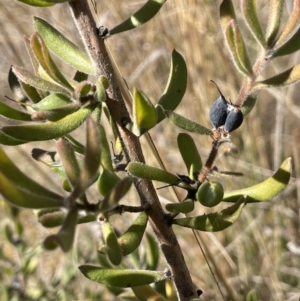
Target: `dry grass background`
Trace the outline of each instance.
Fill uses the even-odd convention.
[[[236,224],[221,233],[198,233],[202,244],[207,253],[214,272],[223,291],[234,295],[237,300],[245,300],[247,292],[253,289],[257,292],[258,300],[298,300],[300,296],[300,235],[299,231],[300,179],[300,141],[299,86],[295,85],[287,88],[260,92],[256,108],[248,115],[241,128],[232,133],[232,140],[239,150],[238,154],[228,154],[225,149],[216,161],[219,170],[239,171],[245,173],[245,177],[220,179],[226,189],[243,187],[252,185],[270,176],[284,158],[292,156],[294,164],[293,177],[287,190],[271,202],[247,206]],[[167,2],[154,20],[135,30],[114,36],[108,40],[108,44],[123,75],[130,87],[136,86],[144,91],[155,103],[163,91],[167,79],[171,52],[174,47],[184,56],[188,69],[188,87],[184,99],[177,112],[207,127],[211,127],[208,115],[209,107],[218,96],[218,92],[210,82],[211,78],[217,82],[224,94],[233,101],[237,95],[243,80],[242,75],[235,70],[223,41],[218,18],[220,1],[175,0]],[[47,9],[31,8],[12,0],[2,0],[0,4],[0,77],[1,101],[6,93],[11,96],[6,79],[10,64],[29,67],[29,61],[22,40],[24,35],[29,36],[33,31],[31,15],[36,15],[46,19],[78,45],[82,45],[72,21],[67,4],[59,5]],[[203,300],[223,300],[192,233],[188,229],[176,229],[182,248],[196,286],[204,291]],[[176,136],[180,131],[164,121],[150,133],[167,167],[171,172],[184,173],[183,164],[176,146]],[[53,187],[59,189],[59,183],[48,172],[32,161],[29,155],[32,147],[54,149],[54,142],[36,143],[25,146],[5,148],[11,158],[17,161],[22,169],[30,171],[34,178],[53,183]],[[98,22],[111,28],[123,20],[142,5],[144,1],[136,0],[128,1],[112,0],[98,2]],[[263,75],[273,74],[299,62],[299,54],[273,61]],[[31,213],[27,212],[23,214],[28,220],[28,237],[34,237],[37,243],[46,233],[35,221]],[[259,49],[257,45],[240,19],[246,42],[253,64]],[[204,161],[210,148],[210,138],[193,135]],[[268,1],[259,1],[259,15],[264,25],[268,11]],[[158,165],[148,146],[143,144],[148,164]],[[57,266],[61,259],[61,252],[55,252],[51,258]],[[173,197],[168,189],[164,191],[160,190],[161,195],[169,199]],[[42,269],[48,269],[49,262],[45,260],[41,261]],[[240,7],[236,5],[237,15],[241,16]],[[79,289],[77,300],[83,300]],[[84,243],[80,236],[80,244]],[[284,12],[286,18],[288,9]],[[83,231],[89,230],[83,227]]]

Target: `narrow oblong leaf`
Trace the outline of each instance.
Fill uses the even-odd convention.
[[[118,243],[120,247],[122,255],[123,256],[129,255],[130,254],[136,249],[137,249],[140,244],[146,229],[148,218],[147,214],[145,212],[141,212],[137,218],[133,223],[118,239]],[[103,245],[98,248],[99,253],[100,252],[107,253],[107,245]]]
[[[163,271],[136,270],[124,269],[110,269],[89,265],[82,265],[78,268],[87,278],[110,287],[132,287],[149,284],[157,282],[162,281],[168,278]]]
[[[177,214],[180,213],[185,213],[185,214],[190,212],[194,210],[194,205],[195,201],[191,199],[187,199],[182,202],[178,203],[170,203],[166,204],[165,208],[170,212]]]
[[[38,110],[36,111],[45,110],[49,110],[61,107],[62,106],[69,104],[71,102],[70,98],[62,94],[54,93],[47,96],[37,103],[35,103],[32,105],[33,109]]]
[[[202,161],[194,141],[191,136],[185,133],[180,133],[177,138],[177,142],[179,149],[180,152],[186,166],[188,172],[191,179],[194,179],[194,172],[200,171],[202,167]]]
[[[53,0],[18,0],[18,1],[26,4],[31,6],[44,7],[52,6],[57,3]],[[67,0],[63,0],[65,1]]]
[[[115,265],[119,265],[121,263],[122,259],[121,249],[118,243],[118,241],[114,230],[108,221],[106,219],[102,221],[101,222],[101,226],[103,238],[105,242],[106,246],[106,252],[111,263]]]
[[[0,102],[0,115],[1,115],[8,118],[16,120],[29,121],[31,121],[31,115],[27,113],[16,110],[9,106],[8,106],[2,102]]]
[[[28,101],[29,99],[32,103],[36,103],[38,102],[46,96],[48,92],[44,92],[44,93],[41,91],[32,86],[29,85],[21,81],[20,82],[20,86],[22,89],[24,93],[24,96],[25,94]]]
[[[142,285],[140,286],[132,287],[132,290],[139,301],[147,301],[151,300],[160,301],[167,301],[167,299],[166,299],[149,285]]]
[[[98,128],[100,133],[101,141],[101,166],[105,169],[109,171],[114,172],[110,150],[104,127],[100,124],[99,123]]]
[[[156,106],[157,114],[157,123],[161,122],[165,117],[163,110],[167,110],[174,111],[180,103],[185,93],[187,85],[187,69],[185,61],[181,54],[174,49],[172,53],[171,66],[168,81],[164,91]]]
[[[48,209],[42,209],[37,212],[38,220],[38,221],[43,227],[50,228],[56,227],[62,225],[64,220],[66,216],[66,212],[59,209],[52,209],[52,212]],[[77,222],[77,224],[87,223],[89,222],[93,222],[97,220],[97,215],[93,213],[88,213],[79,211]]]
[[[264,49],[266,47],[266,43],[264,34],[261,27],[258,17],[257,18],[256,1],[254,0],[243,0],[242,3],[242,9],[246,22],[250,29],[253,35],[256,39],[261,45]]]
[[[77,222],[78,213],[78,209],[75,206],[70,209],[69,210],[65,218],[62,226],[60,230],[57,234],[53,234],[49,236],[45,239],[43,244],[46,249],[51,250],[55,249],[59,245],[63,251],[67,252],[71,249],[73,242],[74,239]]]
[[[272,57],[277,57],[287,55],[295,52],[299,50],[300,48],[300,28],[292,35],[293,36],[284,43],[275,49],[273,53],[272,52]]]
[[[70,96],[70,92],[66,89],[60,86],[43,79],[34,75],[30,72],[23,68],[15,66],[14,67],[13,65],[12,70],[19,80],[26,84],[39,90],[45,91],[49,91],[54,93],[58,93]]]
[[[170,122],[179,127],[190,132],[193,132],[204,135],[212,135],[213,133],[211,130],[205,127],[186,118],[171,111],[165,111],[165,114],[167,118],[168,118]]]
[[[242,105],[240,108],[242,112],[244,117],[249,114],[254,107],[256,103],[257,99],[257,93],[253,93],[248,95],[247,96]]]
[[[57,121],[79,110],[81,106],[82,105],[78,102],[74,102],[51,110],[46,110],[35,112],[31,114],[31,119],[34,121],[43,121],[47,120],[52,121]]]
[[[60,138],[56,143],[56,146],[59,156],[68,179],[72,187],[74,187],[77,183],[80,173],[80,168],[73,148],[71,144],[71,143],[64,139]]]
[[[13,74],[12,67],[14,66],[11,66],[8,73],[8,82],[11,90],[14,95],[15,100],[22,103],[22,102],[24,103],[29,100],[28,99],[27,96],[24,92],[24,91],[20,85],[20,83],[18,79],[14,73]]]
[[[225,32],[225,29],[231,21],[232,20],[236,20],[236,18],[234,8],[231,0],[223,0],[220,6],[220,19],[223,32]]]
[[[130,188],[132,184],[132,179],[128,177],[126,177],[119,181],[117,182],[115,186],[114,186],[106,197],[101,201],[101,205],[100,210],[102,211],[106,211],[112,208],[117,205],[119,201],[123,198]]]
[[[224,31],[225,37],[231,56],[236,67],[240,72],[248,76],[252,77],[253,73],[251,65],[246,49],[242,36],[235,20],[232,20],[227,26]]]
[[[129,18],[108,32],[110,33],[108,34],[112,35],[129,30],[133,29],[147,22],[155,16],[166,1],[167,0],[148,0],[144,5]]]
[[[149,270],[156,270],[158,266],[159,260],[160,251],[156,240],[151,234],[147,233],[146,234],[147,242],[148,248],[147,246],[146,261],[146,269]]]
[[[64,140],[65,139],[72,144],[73,147],[75,151],[76,152],[83,155],[85,150],[85,147],[79,142],[74,138],[68,134],[64,136]]]
[[[0,172],[0,192],[5,199],[12,204],[16,206],[25,208],[36,209],[55,207],[63,206],[64,197],[55,197],[47,196],[42,194],[38,194],[29,190],[25,187],[19,187],[6,176],[5,176],[3,172]]]
[[[84,51],[80,50],[77,46],[64,37],[64,36],[48,23],[44,20],[38,17],[34,17],[34,25],[36,30],[42,37],[47,47],[56,55],[65,62],[76,69],[84,73],[90,74],[94,73],[93,67],[89,58]]]
[[[58,138],[64,135],[69,133],[79,127],[86,119],[91,113],[95,107],[95,104],[92,104],[81,109],[55,122],[48,122],[40,124],[31,124],[11,126],[6,126],[1,129],[6,134],[14,138],[29,142],[30,141],[41,141],[53,139]]]
[[[283,72],[272,77],[256,83],[254,87],[254,90],[258,90],[264,88],[272,87],[285,86],[296,83],[300,80],[300,64],[297,65]]]
[[[72,87],[60,71],[52,59],[44,42],[41,36],[36,32],[34,33],[33,33],[30,39],[30,44],[33,51],[40,65],[50,77],[53,81],[64,87],[71,92],[74,91]]]
[[[277,35],[279,31],[281,19],[282,17],[283,7],[284,1],[282,0],[272,0],[270,1],[269,2],[269,10],[268,23],[266,33],[266,38],[267,44],[269,47],[273,45],[276,39]]]
[[[3,150],[4,149],[0,148],[0,172],[10,181],[16,186],[19,185],[23,188],[35,194],[55,199],[62,201],[62,198],[60,195],[53,192],[47,189],[43,186],[36,182],[30,178],[17,167],[9,158]]]
[[[294,3],[293,9],[289,19],[286,23],[280,35],[276,41],[275,47],[276,49],[278,45],[282,45],[289,37],[293,32],[297,30],[300,24],[300,0],[295,0]]]
[[[136,88],[134,88],[133,93],[133,123],[130,129],[135,135],[139,137],[140,136],[156,125],[157,117],[157,113],[154,106],[153,105],[148,97],[141,91]]]
[[[18,145],[27,143],[28,142],[20,139],[16,139],[4,133],[0,130],[0,144],[7,145],[9,145],[13,146],[14,145]]]
[[[115,172],[105,169],[104,169],[100,175],[97,182],[97,186],[99,191],[102,196],[106,197],[112,190],[117,184],[119,181],[120,183],[120,179]]]
[[[247,195],[247,202],[250,203],[258,202],[267,201],[271,199],[276,196],[285,189],[288,184],[291,175],[292,163],[292,158],[287,158],[281,165],[280,167],[274,175],[266,180],[256,185],[246,188],[238,190],[231,191],[224,194],[223,202],[236,202],[242,195]]]
[[[69,199],[75,199],[79,196],[84,193],[84,192],[89,186],[95,182],[99,174],[99,169],[101,157],[101,144],[100,146],[101,140],[100,133],[98,129],[97,125],[93,119],[89,117],[86,124],[86,145],[84,157],[84,164],[79,176],[78,181]]]
[[[138,162],[130,162],[127,166],[126,170],[130,175],[141,178],[158,181],[167,183],[172,184],[176,184],[179,182],[179,178],[173,174],[170,173],[164,170],[154,167]]]
[[[23,38],[25,46],[33,68],[35,75],[38,75],[38,70],[40,65],[38,60],[31,46],[30,39],[29,39],[26,37]]]
[[[190,217],[178,219],[174,219],[171,223],[184,227],[191,228],[197,230],[209,232],[214,232],[221,231],[227,228],[233,224],[239,217],[242,210],[245,205],[245,201],[244,197],[239,197],[239,201],[230,207],[226,208],[219,212],[212,213],[205,215],[194,217]]]

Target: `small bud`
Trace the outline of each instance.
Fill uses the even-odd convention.
[[[228,113],[224,127],[224,131],[229,133],[230,132],[234,131],[236,129],[242,124],[243,120],[243,114],[239,108],[236,107]]]

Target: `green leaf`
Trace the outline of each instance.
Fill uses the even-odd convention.
[[[132,287],[149,284],[160,281],[162,281],[168,278],[163,271],[136,270],[126,269],[110,269],[104,268],[88,265],[82,265],[78,268],[87,278],[110,287]]]
[[[231,21],[227,26],[224,31],[225,37],[231,56],[236,67],[240,72],[248,76],[252,77],[253,73],[251,65],[245,46],[242,36],[235,20],[231,20]]]
[[[142,212],[133,223],[118,239],[118,243],[121,250],[122,256],[126,256],[130,254],[135,250],[137,249],[140,244],[146,229],[148,218],[147,214],[144,212]],[[107,253],[107,245],[102,245],[97,249],[101,253]]]
[[[276,48],[272,54],[272,57],[277,57],[281,56],[288,55],[297,51],[300,49],[300,27],[285,43]]]
[[[166,299],[149,285],[144,285],[140,286],[132,287],[132,290],[139,301],[147,301],[151,300],[160,301],[167,301],[167,299]]]
[[[85,147],[79,142],[71,136],[67,134],[67,135],[64,136],[64,140],[65,139],[72,144],[73,147],[75,151],[76,152],[83,155],[85,150]]]
[[[134,88],[133,93],[133,123],[130,129],[133,133],[135,135],[138,137],[140,136],[156,125],[157,119],[157,113],[154,106],[153,105],[148,97],[141,91],[136,88]]]
[[[120,179],[116,174],[115,172],[105,169],[104,169],[102,173],[100,175],[98,179],[97,185],[99,191],[102,196],[106,197],[120,180]]]
[[[31,115],[27,113],[16,110],[9,106],[8,106],[2,102],[0,102],[0,115],[1,115],[8,118],[16,120],[29,121],[31,121]]]
[[[155,16],[166,1],[167,0],[148,0],[144,5],[129,18],[108,32],[110,33],[108,34],[112,35],[129,30],[133,29],[147,22]]]
[[[118,241],[114,230],[108,221],[106,219],[102,221],[101,220],[101,225],[102,233],[106,246],[106,252],[111,263],[115,265],[119,265],[121,263],[122,259],[121,249],[118,243]]]
[[[241,107],[241,111],[242,111],[244,117],[249,114],[254,107],[256,103],[257,99],[257,93],[253,93],[248,95],[247,96],[243,103]]]
[[[33,51],[40,65],[45,71],[52,80],[60,85],[64,87],[71,92],[74,91],[72,87],[60,71],[52,59],[44,42],[41,36],[36,32],[31,36],[30,42],[31,48]]]
[[[211,130],[205,127],[186,118],[171,111],[165,111],[165,114],[167,118],[168,118],[170,122],[179,127],[190,132],[193,132],[204,135],[212,135],[213,133]]]
[[[55,249],[59,245],[63,251],[67,252],[71,249],[73,242],[74,239],[77,222],[78,213],[78,209],[76,207],[72,207],[68,212],[65,218],[62,226],[60,230],[57,234],[53,234],[49,236],[45,239],[43,244],[46,249],[51,250]]]
[[[13,146],[14,145],[18,145],[27,143],[28,142],[20,139],[16,139],[2,132],[2,130],[0,130],[0,144]]]
[[[253,0],[243,0],[242,3],[242,9],[246,22],[250,29],[253,35],[256,39],[261,45],[264,49],[266,47],[266,43],[263,31],[262,30],[259,20],[257,16],[257,12],[255,2],[257,1]]]
[[[292,166],[292,162],[291,158],[287,158],[281,165],[280,167],[274,175],[266,180],[256,185],[246,188],[238,190],[231,191],[229,192],[225,192],[223,200],[225,202],[237,202],[241,196],[247,195],[247,203],[261,202],[270,200],[284,190],[288,184],[291,174]]]
[[[78,181],[78,180],[80,173],[80,168],[73,148],[71,144],[71,143],[64,139],[60,138],[56,143],[56,147],[61,161],[65,172],[70,183],[73,188],[74,188]]]
[[[149,166],[145,164],[138,162],[130,162],[127,166],[126,170],[130,175],[141,178],[158,181],[176,185],[179,181],[179,178],[173,174],[170,173],[164,170]]]
[[[29,85],[21,81],[20,82],[20,86],[22,89],[24,93],[24,96],[25,94],[28,101],[29,99],[32,103],[36,103],[38,102],[46,96],[48,92],[43,92],[39,90],[36,89],[36,88]]]
[[[83,194],[88,187],[95,182],[99,174],[99,170],[101,158],[101,140],[100,133],[96,124],[90,116],[86,123],[86,145],[84,157],[84,164],[79,176],[78,181],[69,199],[75,199]]]
[[[157,124],[162,121],[165,117],[163,110],[167,110],[174,111],[180,103],[185,93],[187,85],[187,69],[185,61],[181,55],[174,49],[172,53],[171,66],[168,81],[164,91],[156,106],[157,114]]]
[[[257,90],[270,87],[286,86],[298,82],[300,79],[300,64],[297,65],[283,72],[272,77],[256,83],[253,90]]]
[[[82,105],[78,102],[73,102],[66,105],[51,110],[47,110],[35,112],[31,114],[31,119],[34,121],[47,121],[45,120],[53,121],[57,121],[79,110],[81,106]]]
[[[101,141],[101,166],[105,169],[111,172],[114,172],[110,150],[104,127],[100,124],[99,123],[98,128],[100,133]]]
[[[61,107],[65,105],[70,104],[71,102],[70,98],[64,95],[56,93],[53,93],[44,98],[40,101],[38,103],[34,103],[32,106],[32,108],[38,111],[43,110],[50,110]]]
[[[95,104],[92,104],[81,109],[55,122],[48,122],[40,124],[31,124],[11,126],[6,126],[1,129],[6,134],[16,139],[17,139],[29,142],[30,141],[41,141],[53,139],[61,137],[64,135],[69,133],[79,127],[86,119],[91,113],[95,107]]]
[[[51,209],[53,210],[46,209],[42,209],[38,211],[38,221],[43,227],[50,228],[56,227],[62,225],[63,221],[64,221],[66,216],[66,212],[59,209]],[[85,212],[81,212],[79,211],[78,219],[77,220],[77,224],[80,224],[84,223],[93,222],[97,220],[97,216],[93,213]]]
[[[195,201],[191,199],[187,199],[182,202],[178,203],[170,203],[166,204],[165,208],[170,212],[177,214],[180,213],[185,213],[185,214],[190,212],[194,210],[194,205]]]
[[[8,181],[13,182],[15,187],[19,185],[23,190],[23,188],[34,194],[58,200],[61,202],[63,198],[59,195],[47,189],[43,186],[31,179],[25,174],[16,166],[14,164],[5,153],[1,147],[0,149],[0,172],[6,177]],[[2,181],[0,187],[4,186],[4,183],[2,186]]]
[[[90,74],[94,73],[93,67],[89,58],[86,53],[81,50],[75,45],[67,39],[59,32],[53,27],[43,19],[34,16],[34,25],[36,30],[42,37],[47,47],[56,55],[65,62],[76,69],[84,73]]]
[[[38,70],[40,65],[36,55],[35,54],[31,46],[30,40],[26,37],[23,38],[26,49],[30,59],[30,61],[32,65],[35,75],[38,75]]]
[[[299,1],[294,1],[293,11],[292,12],[289,19],[286,23],[279,37],[276,41],[275,48],[279,47],[278,46],[283,44],[288,39],[291,34],[299,28],[300,24],[300,5]]]
[[[147,233],[146,234],[147,242],[148,248],[147,246],[146,259],[146,269],[149,270],[156,270],[158,266],[159,260],[160,251],[156,240],[151,234]]]
[[[43,7],[52,6],[57,3],[59,3],[53,0],[18,0],[18,1],[26,4],[32,6]],[[66,1],[68,0],[64,0],[64,2]]]
[[[25,69],[20,67],[14,66],[13,65],[12,70],[16,76],[19,80],[20,81],[26,84],[39,90],[50,92],[63,94],[67,96],[70,96],[70,92],[66,89],[60,86],[43,79],[32,74],[32,73]]]
[[[24,92],[24,91],[20,85],[20,83],[18,79],[12,70],[12,65],[9,70],[8,77],[8,82],[11,90],[14,95],[16,101],[26,103],[24,102],[28,101],[27,95]]]
[[[269,10],[268,23],[266,33],[267,46],[272,47],[275,41],[280,28],[281,19],[282,17],[283,7],[284,1],[282,0],[273,0],[269,1]]]
[[[202,161],[196,146],[192,137],[189,135],[185,133],[180,133],[177,138],[177,142],[179,150],[187,168],[187,170],[191,179],[194,179],[194,172],[200,171],[202,167]]]
[[[63,206],[64,197],[55,197],[47,196],[42,194],[38,194],[35,192],[30,191],[27,187],[21,187],[17,186],[15,182],[11,181],[4,173],[0,171],[0,192],[5,199],[12,204],[16,206],[25,208],[36,209],[55,207]]]
[[[205,215],[194,217],[190,217],[178,219],[174,219],[171,223],[184,227],[191,228],[197,230],[209,232],[214,232],[221,231],[227,228],[233,224],[238,218],[245,204],[245,200],[244,197],[240,197],[238,202],[231,206],[219,212],[212,213]]]
[[[112,208],[118,204],[120,200],[124,197],[130,188],[132,184],[132,179],[128,177],[124,177],[121,181],[118,181],[105,198],[101,201],[101,205],[100,210],[102,211],[106,211]]]
[[[231,21],[232,20],[236,20],[236,18],[233,5],[231,0],[223,0],[223,1],[220,6],[220,18],[221,24],[223,31],[224,34],[225,30],[225,29]]]

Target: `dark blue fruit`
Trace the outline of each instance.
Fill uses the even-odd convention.
[[[231,132],[238,128],[242,124],[243,120],[243,114],[240,109],[236,107],[228,113],[224,127],[224,131],[229,133],[230,132]]]
[[[224,125],[228,114],[228,103],[224,97],[222,96],[220,96],[212,105],[210,109],[210,119],[215,128],[217,128]]]

